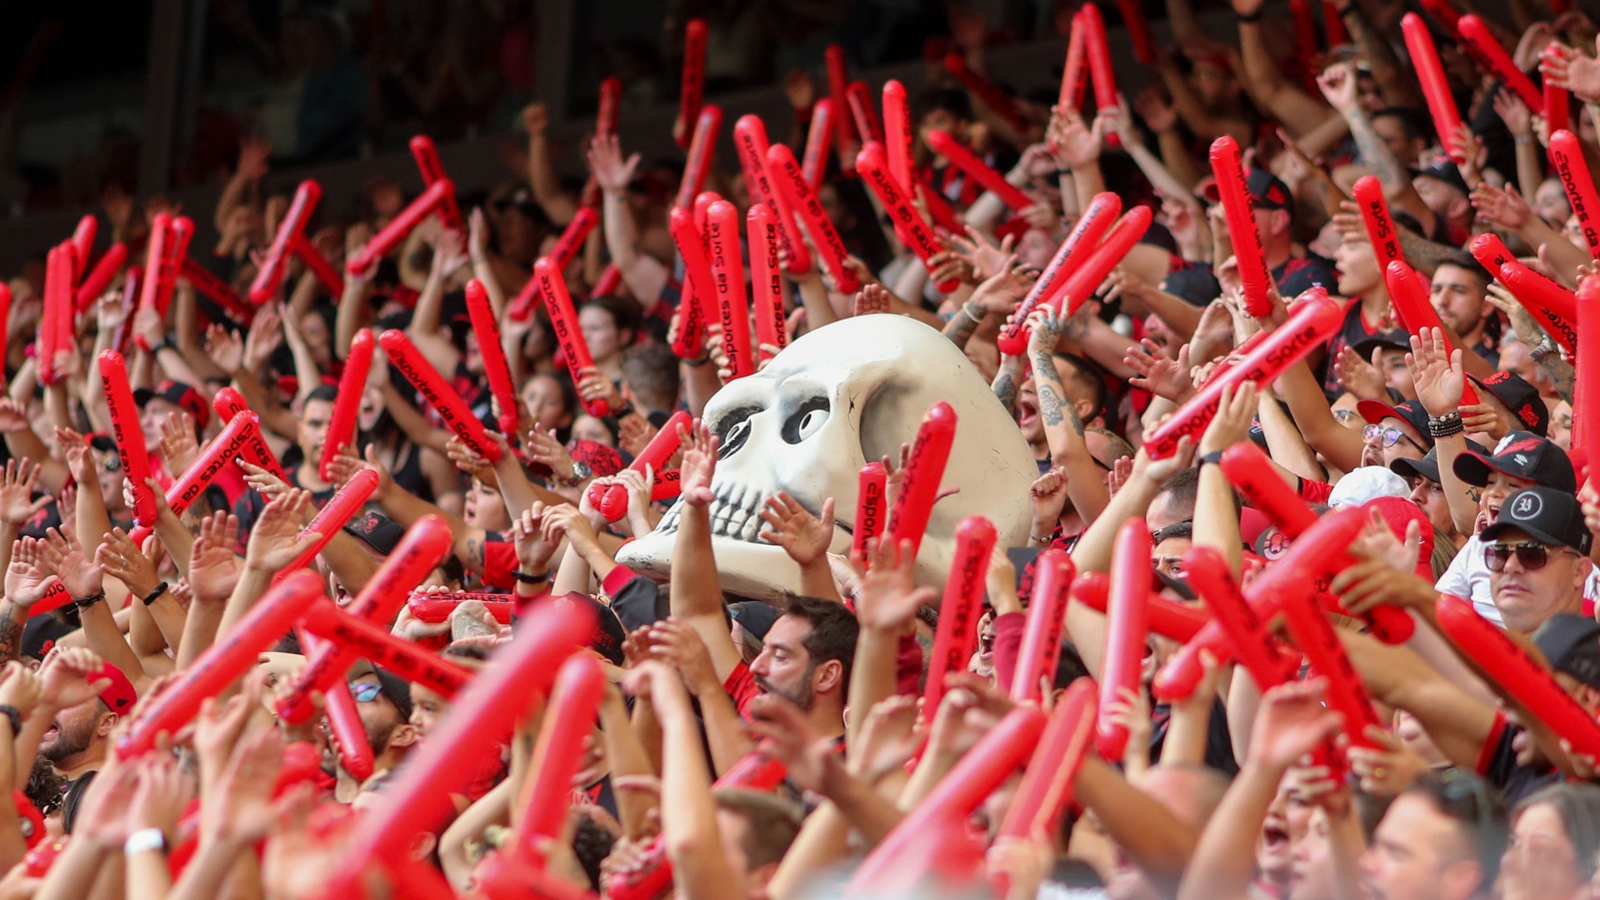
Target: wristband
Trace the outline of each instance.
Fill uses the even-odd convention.
[[[87,609],[104,599],[106,595],[103,589],[95,593],[82,598],[72,598],[75,605],[80,609]]]
[[[619,421],[627,416],[638,412],[631,401],[624,401],[613,413],[612,419]]]
[[[1237,14],[1238,20],[1243,23],[1257,23],[1263,18],[1263,13],[1259,8],[1255,13],[1249,14]]]
[[[1034,543],[1047,544],[1053,542],[1053,537],[1048,535],[1046,536],[1038,536],[1030,533],[1029,540]]]
[[[982,324],[985,315],[974,314],[971,307],[978,304],[969,301],[961,306],[961,312],[976,324]],[[980,314],[988,312],[979,305]]]
[[[1462,417],[1458,410],[1441,416],[1429,416],[1429,433],[1435,438],[1440,438],[1462,433],[1464,429]]]
[[[512,574],[514,579],[518,582],[524,584],[535,585],[544,583],[549,580],[548,573],[531,574],[520,571],[513,571]]]
[[[1215,451],[1210,453],[1204,454],[1198,457],[1196,461],[1198,465],[1215,464],[1220,464],[1223,455],[1223,451]]]
[[[144,605],[148,607],[165,592],[169,591],[169,583],[162,580],[154,590],[142,598]]]
[[[156,827],[149,827],[132,832],[127,838],[124,845],[123,852],[127,856],[153,851],[164,853],[167,849],[165,836],[161,829]]]
[[[11,729],[14,737],[20,734],[21,730],[22,718],[20,711],[14,706],[0,704],[0,715],[4,715],[11,725]]]

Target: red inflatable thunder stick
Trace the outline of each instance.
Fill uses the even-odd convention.
[[[1132,209],[1115,224],[1102,242],[1089,253],[1076,268],[1061,267],[1068,273],[1043,301],[1059,314],[1070,317],[1088,300],[1149,228],[1153,215],[1151,207],[1141,206]],[[1002,329],[1000,347],[1018,347],[1018,354],[1025,352],[1033,329],[1024,319],[1017,337],[1008,339]],[[1021,313],[1013,313],[1013,322]]]
[[[1090,745],[1098,710],[1095,684],[1092,678],[1080,678],[1073,683],[1059,700],[1028,763],[1012,804],[996,835],[1025,839],[1040,832],[1053,833],[1061,817],[1073,801],[1073,785],[1080,765]]]
[[[964,233],[964,222],[956,214],[948,199],[941,194],[937,188],[932,185],[931,176],[923,175],[916,187],[916,192],[926,208],[935,225],[953,234]]]
[[[1270,384],[1284,371],[1322,343],[1341,327],[1344,313],[1343,306],[1330,298],[1322,288],[1313,288],[1302,294],[1293,307],[1288,320],[1221,377],[1214,378],[1146,438],[1146,448],[1150,458],[1163,459],[1176,452],[1180,437],[1191,436],[1197,440],[1217,411],[1224,388],[1251,381],[1260,386]]]
[[[75,296],[76,306],[79,312],[85,312],[107,289],[112,281],[128,260],[128,249],[126,244],[120,242],[112,245],[99,259],[83,278],[78,287]]]
[[[1223,452],[1221,466],[1224,474],[1250,505],[1263,513],[1293,542],[1318,522],[1317,515],[1278,474],[1268,457],[1252,443],[1240,443]],[[1373,608],[1364,618],[1376,637],[1388,644],[1400,644],[1410,639],[1415,630],[1415,622],[1404,610],[1385,605]]]
[[[1133,518],[1123,523],[1117,534],[1111,566],[1107,635],[1099,689],[1101,715],[1097,724],[1096,752],[1106,760],[1121,760],[1127,743],[1129,731],[1109,718],[1110,707],[1119,701],[1124,690],[1137,692],[1140,688],[1143,656],[1148,629],[1147,607],[1151,584],[1151,540],[1149,528],[1143,518]]]
[[[1086,67],[1086,57],[1085,40],[1086,26],[1082,25],[1082,7],[1072,18],[1058,101],[1058,105],[1076,111],[1081,109],[1084,93],[1087,86],[1088,71]]]
[[[628,467],[642,474],[648,468],[653,471],[654,483],[651,496],[652,501],[672,499],[680,493],[679,470],[665,470],[666,463],[679,449],[681,442],[680,429],[692,428],[693,419],[686,410],[675,412]],[[627,515],[630,504],[629,491],[620,483],[601,484],[593,482],[587,491],[591,505],[612,523]]]
[[[1026,324],[1027,317],[1038,304],[1049,300],[1097,246],[1116,221],[1122,207],[1120,196],[1103,191],[1095,196],[1041,275],[1000,333],[998,343],[1004,353],[1015,356],[1022,355],[1026,350],[1030,329]]]
[[[882,143],[883,137],[882,127],[878,120],[866,84],[860,81],[854,81],[848,86],[846,96],[857,131],[860,135],[863,143],[874,141]]]
[[[1459,37],[1458,26],[1461,15],[1447,0],[1420,0],[1421,7],[1438,22],[1451,37]]]
[[[946,584],[932,653],[926,678],[927,684],[922,710],[924,718],[931,722],[946,689],[945,680],[950,673],[965,671],[976,647],[978,621],[981,617],[990,557],[997,540],[996,529],[991,521],[981,516],[968,516],[957,525],[951,568]]]
[[[471,325],[477,340],[487,380],[499,410],[497,421],[501,432],[508,437],[516,435],[519,431],[521,405],[515,389],[497,321],[487,292],[481,281],[475,278],[469,281],[465,289],[465,297]]]
[[[175,239],[172,229],[172,217],[165,213],[158,213],[151,220],[147,248],[147,254],[139,305],[141,309],[151,309],[164,316],[170,301],[176,278],[176,267],[172,252]],[[135,343],[148,352],[149,348],[141,335],[135,335]]]
[[[568,366],[575,378],[580,371],[594,368],[594,362],[580,329],[576,312],[562,272],[547,257],[535,261],[533,277],[537,279],[559,344],[565,355]],[[602,418],[611,414],[608,402],[602,398],[582,400],[587,413]],[[482,428],[475,418],[470,420],[481,439],[487,441]],[[487,458],[494,462],[499,458],[498,446],[488,444],[495,451]],[[451,391],[451,396],[458,405],[461,399]]]
[[[828,87],[828,98],[831,102],[834,128],[834,144],[839,153],[840,170],[848,177],[854,177],[853,160],[850,152],[858,141],[853,118],[849,113],[848,89],[849,79],[843,48],[836,44],[831,44],[824,50],[825,68]]]
[[[371,329],[363,328],[357,331],[352,341],[339,382],[339,390],[324,439],[319,465],[319,475],[326,481],[332,481],[331,464],[347,447],[354,448],[358,427],[358,416],[375,349],[375,342]],[[467,293],[469,313],[472,309],[472,295],[471,286],[479,282],[470,281]],[[484,357],[487,370],[490,357],[486,351]],[[493,387],[493,371],[489,370],[490,378]]]
[[[1577,351],[1574,358],[1577,369],[1575,383],[1582,386],[1574,398],[1573,420],[1574,424],[1574,448],[1588,455],[1584,458],[1591,461],[1600,460],[1596,453],[1600,428],[1600,386],[1595,375],[1600,374],[1600,276],[1590,274],[1580,282],[1578,294],[1580,310],[1579,317]]]
[[[437,183],[448,180],[433,140],[428,135],[420,134],[410,139],[409,146],[425,185],[430,188]],[[447,230],[464,234],[463,220],[452,191],[449,196],[440,202],[438,213],[442,224]]]
[[[1183,555],[1183,564],[1190,583],[1212,614],[1215,624],[1207,640],[1194,640],[1184,646],[1173,659],[1186,658],[1182,664],[1164,666],[1151,685],[1157,699],[1173,702],[1192,695],[1198,683],[1188,683],[1189,674],[1204,674],[1199,652],[1210,651],[1220,665],[1231,659],[1244,667],[1262,692],[1292,678],[1298,662],[1276,648],[1265,625],[1241,594],[1227,562],[1214,547],[1193,547]]]
[[[983,855],[983,849],[966,829],[966,820],[991,793],[1029,759],[1037,747],[1046,725],[1045,713],[1030,705],[1013,709],[968,752],[862,863],[846,889],[845,896],[874,897],[901,890],[924,878],[941,878],[954,882],[971,878]]]
[[[1429,297],[1429,288],[1404,261],[1389,262],[1384,272],[1385,280],[1394,311],[1402,326],[1412,335],[1420,335],[1430,329],[1439,329],[1451,351],[1462,349],[1465,354],[1473,351],[1461,348],[1452,330],[1444,327]],[[1463,386],[1462,405],[1470,405],[1478,403],[1477,394],[1469,382]]]
[[[1592,257],[1600,260],[1600,197],[1583,155],[1581,143],[1571,131],[1564,130],[1551,133],[1548,150],[1551,162],[1566,194]]]
[[[685,280],[675,317],[673,351],[680,359],[697,359],[703,351],[706,326],[704,304],[715,295],[715,283],[712,278],[708,254],[703,237],[690,210],[675,208],[669,212],[669,233],[684,263]]]
[[[255,666],[261,652],[275,644],[314,601],[323,595],[320,580],[313,572],[295,572],[265,595],[246,616],[209,648],[188,668],[178,674],[175,681],[144,704],[129,728],[118,741],[116,749],[120,758],[129,759],[154,749],[158,736],[164,733],[175,735],[196,715],[203,700],[217,695]]]
[[[812,107],[812,117],[804,150],[802,171],[806,182],[812,191],[819,189],[826,172],[828,154],[837,129],[834,123],[836,112],[832,98],[821,98]]]
[[[906,540],[912,540],[914,553],[918,551],[937,499],[957,426],[957,417],[951,405],[944,401],[938,401],[930,407],[922,421],[903,473],[903,480],[887,524],[887,532],[897,545]]]
[[[1542,105],[1546,129],[1551,134],[1564,130],[1570,130],[1570,114],[1571,104],[1569,91],[1554,85],[1550,79],[1546,78],[1542,82]],[[1552,42],[1544,50],[1542,55],[1547,61],[1565,57],[1566,53],[1564,46],[1558,42]]]
[[[620,77],[609,77],[602,80],[599,88],[596,127],[596,135],[615,135],[619,121],[620,107],[624,86]]]
[[[548,691],[562,662],[588,640],[595,627],[594,616],[586,608],[569,603],[546,602],[531,610],[523,633],[500,649],[460,695],[420,749],[412,754],[399,778],[380,796],[372,814],[362,819],[346,845],[343,864],[322,896],[330,900],[365,896],[362,875],[373,862],[392,868],[404,865],[419,834],[434,833],[457,814],[452,796],[478,775],[478,767],[461,763],[496,755],[534,699]]]
[[[515,603],[501,599],[507,595],[481,592],[456,592],[446,593],[428,592],[411,594],[407,602],[407,607],[411,615],[420,621],[435,624],[447,621],[459,605],[470,600],[479,600],[500,625],[511,624]]]
[[[339,763],[357,782],[364,782],[372,776],[375,766],[374,755],[355,701],[347,683],[341,680],[329,686],[324,693],[324,702],[330,730],[338,744]],[[314,646],[315,639],[301,629],[296,630],[302,637],[302,647]]]
[[[867,550],[867,541],[878,537],[884,528],[887,475],[884,465],[879,462],[869,462],[860,469],[858,475],[858,493],[855,517],[853,523],[851,559],[865,561]]]
[[[241,455],[244,461],[270,472],[281,481],[287,484],[288,480],[278,460],[258,431],[246,444]],[[213,408],[219,420],[230,421],[240,412],[248,410],[248,406],[236,389],[228,386],[219,390],[213,397]]]
[[[1019,650],[1017,667],[1010,688],[1010,698],[1019,703],[1041,703],[1043,691],[1041,682],[1053,683],[1060,656],[1062,632],[1072,585],[1076,572],[1069,553],[1053,548],[1044,551],[1037,558],[1032,592],[1027,612],[1025,633]]]
[[[1369,176],[1359,178],[1352,187],[1353,196],[1361,212],[1368,237],[1372,244],[1380,268],[1386,268],[1390,262],[1404,260],[1400,247],[1397,228],[1390,213],[1381,183],[1376,176]]]
[[[432,184],[368,241],[361,251],[346,261],[346,270],[353,275],[362,275],[403,241],[416,226],[447,203],[454,204],[454,183],[449,179],[443,179]]]
[[[599,221],[599,215],[593,208],[580,207],[553,247],[549,255],[564,272],[582,250],[584,243]],[[536,279],[530,278],[508,306],[508,316],[517,321],[525,321],[531,316],[539,298]],[[603,291],[601,283],[596,283],[593,296],[604,296],[614,291],[614,285]]]
[[[753,297],[758,358],[763,361],[768,360],[787,345],[786,312],[782,273],[779,262],[781,235],[771,208],[758,203],[752,205],[746,217],[746,230],[750,267],[750,281]]]
[[[1290,0],[1289,5],[1294,27],[1295,41],[1295,52],[1299,63],[1305,67],[1302,72],[1302,87],[1308,91],[1317,90],[1315,73],[1307,62],[1315,59],[1319,52],[1315,21],[1312,12],[1310,0]]]
[[[1422,88],[1441,145],[1458,165],[1465,161],[1461,150],[1457,145],[1457,133],[1462,123],[1452,94],[1431,35],[1424,20],[1415,13],[1406,13],[1401,22],[1404,37],[1414,69]]]
[[[678,208],[690,209],[696,198],[701,192],[715,155],[715,147],[722,120],[722,113],[720,107],[708,103],[701,110],[695,124],[684,173],[675,204]]]
[[[914,134],[907,91],[899,80],[891,79],[886,81],[882,90],[882,107],[885,153],[888,170],[898,185],[908,192],[915,186],[915,169],[913,161]]]
[[[1323,0],[1321,5],[1323,13],[1324,27],[1328,49],[1351,43],[1350,37],[1341,17],[1341,10],[1330,0]]]
[[[376,490],[379,480],[377,473],[369,468],[364,468],[337,491],[299,534],[299,538],[305,538],[312,534],[319,535],[313,544],[305,549],[290,565],[281,570],[275,578],[280,581],[289,573],[308,566],[364,504]]]
[[[767,152],[770,145],[764,124],[759,117],[752,114],[741,117],[734,125],[734,142],[753,203],[765,205],[772,211],[782,246],[789,259],[788,269],[797,273],[809,270],[811,263],[810,253],[803,242],[788,204],[774,188],[767,166]]]
[[[1539,321],[1557,342],[1570,352],[1575,352],[1577,337],[1577,303],[1575,294],[1553,280],[1529,268],[1514,257],[1496,234],[1489,232],[1474,237],[1470,246],[1474,257],[1511,292],[1516,299]]]
[[[1124,20],[1136,59],[1141,64],[1152,65],[1157,62],[1154,38],[1149,26],[1147,16],[1135,0],[1116,0],[1118,9]]]
[[[1177,603],[1152,593],[1148,601],[1149,631],[1185,644],[1195,637],[1212,619],[1205,610]],[[1103,573],[1084,573],[1073,582],[1070,596],[1088,608],[1101,613],[1108,612],[1108,583]]]
[[[723,351],[728,363],[730,381],[754,374],[756,357],[751,346],[750,312],[740,245],[739,215],[736,206],[724,200],[717,200],[708,208],[706,233],[722,337]]]
[[[1269,293],[1274,285],[1265,259],[1262,240],[1257,223],[1238,144],[1232,136],[1222,136],[1211,144],[1210,159],[1221,201],[1225,211],[1229,236],[1243,288],[1245,310],[1252,318],[1264,318],[1271,313],[1272,307]]]
[[[524,811],[517,833],[516,854],[539,865],[544,865],[545,846],[560,837],[573,794],[573,778],[580,766],[584,755],[583,743],[591,735],[606,685],[605,677],[597,660],[591,654],[577,653],[569,657],[558,670],[530,764],[533,776],[523,787],[519,801]]]
[[[58,380],[55,365],[57,353],[71,345],[73,338],[73,299],[72,295],[74,246],[68,241],[52,247],[48,252],[43,302],[36,345],[36,354],[41,382],[51,386]]]
[[[768,150],[768,170],[777,193],[781,195],[798,217],[805,231],[810,237],[824,271],[834,282],[833,289],[839,292],[849,294],[861,289],[859,279],[853,270],[846,268],[845,261],[849,254],[824,208],[807,183],[791,150],[786,145],[774,144]]]
[[[353,657],[363,658],[414,683],[419,684],[447,698],[452,697],[472,679],[473,671],[448,661],[415,643],[395,636],[386,627],[379,627],[341,610],[330,601],[324,600],[313,605],[303,613],[303,624],[307,631],[326,640]]]
[[[114,350],[106,350],[99,356],[98,365],[114,438],[124,474],[130,485],[134,500],[134,519],[137,524],[153,528],[157,518],[157,508],[153,489],[147,484],[151,471],[138,410],[133,397],[123,356]]]
[[[234,290],[230,284],[217,276],[190,257],[186,255],[177,266],[180,277],[190,282],[195,291],[211,300],[227,312],[245,322],[251,321],[257,308]],[[342,279],[339,280],[339,288],[334,296],[342,295]]]
[[[1344,730],[1352,745],[1376,748],[1380,746],[1365,734],[1368,726],[1379,726],[1380,722],[1365,689],[1328,617],[1316,604],[1308,590],[1290,596],[1284,606],[1286,623],[1292,639],[1305,655],[1313,674],[1328,679],[1326,705],[1344,715]],[[1352,509],[1344,511],[1362,517],[1361,511]]]
[[[420,519],[410,527],[395,549],[363,587],[349,607],[350,614],[386,626],[397,616],[410,591],[424,580],[449,551],[453,540],[447,524],[437,516],[428,515]],[[308,663],[297,673],[289,691],[275,703],[278,716],[296,725],[308,720],[314,711],[310,698],[313,691],[322,691],[343,678],[358,656],[335,646],[324,646],[309,655]],[[331,525],[326,534],[341,526]],[[329,507],[339,500],[337,495]]]
[[[255,413],[246,410],[236,414],[216,437],[210,441],[189,467],[166,493],[166,502],[175,514],[180,515],[186,511],[219,474],[239,456],[250,442],[259,438],[259,419]],[[150,526],[137,525],[128,533],[135,545],[141,546],[152,530]]]
[[[1510,55],[1491,33],[1485,24],[1478,16],[1469,14],[1459,17],[1457,28],[1462,46],[1480,68],[1486,71],[1508,89],[1514,92],[1532,112],[1543,110],[1543,95],[1533,82],[1515,63]]]
[[[1085,52],[1091,83],[1095,96],[1097,110],[1102,111],[1116,109],[1119,103],[1118,93],[1103,18],[1095,3],[1086,3],[1080,12],[1085,30]],[[1120,138],[1112,132],[1105,135],[1106,145],[1112,148],[1120,147]],[[1130,30],[1135,26],[1129,21]],[[1134,21],[1143,21],[1137,17]]]
[[[931,272],[936,267],[929,261],[944,249],[937,240],[933,232],[914,205],[909,191],[889,173],[882,146],[874,142],[866,145],[857,157],[857,170],[863,181],[877,197],[892,221],[897,238],[912,249],[927,270]],[[960,286],[957,279],[949,279],[936,285],[939,291],[948,293]]]
[[[1034,201],[1020,189],[1007,182],[1002,175],[976,157],[972,152],[943,130],[931,129],[925,138],[933,151],[944,158],[986,190],[995,193],[1011,210],[1019,212],[1033,205]]]
[[[75,264],[71,281],[75,284],[82,278],[97,234],[97,220],[92,213],[81,217],[70,240],[75,252]]]
[[[688,149],[695,122],[701,113],[705,82],[708,27],[704,19],[691,19],[686,23],[684,39],[684,52],[681,82],[679,115],[674,130],[674,137],[680,148]]]
[[[1440,628],[1486,675],[1505,690],[1521,706],[1571,744],[1575,752],[1600,758],[1600,724],[1555,681],[1547,667],[1534,659],[1497,627],[1477,613],[1469,600],[1442,593],[1434,603]]]
[[[390,360],[434,409],[447,429],[461,439],[467,448],[491,463],[497,462],[501,455],[500,447],[488,437],[486,430],[454,389],[433,367],[402,331],[389,328],[377,339]],[[542,259],[535,264],[536,276],[540,266],[550,267],[548,261]],[[547,306],[554,307],[550,293],[546,290]],[[574,362],[575,358],[569,351],[568,360]]]
[[[656,900],[671,888],[673,883],[672,871],[665,849],[664,837],[658,835],[639,864],[630,870],[615,875],[606,886],[605,897],[609,900]],[[713,789],[740,788],[758,791],[768,791],[777,787],[787,776],[787,771],[782,763],[756,750],[743,757],[714,782]]]
[[[978,97],[981,102],[1018,132],[1026,133],[1029,127],[1027,119],[1019,111],[1013,98],[988,79],[974,71],[968,66],[965,56],[959,52],[950,52],[944,59],[944,68],[970,92]]]
[[[300,183],[270,247],[249,290],[249,299],[258,306],[266,304],[275,297],[284,276],[287,259],[296,249],[296,240],[303,237],[304,229],[321,195],[320,185],[315,180],[307,179]]]

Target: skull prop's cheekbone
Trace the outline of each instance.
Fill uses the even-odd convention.
[[[763,371],[728,384],[708,402],[703,419],[721,440],[710,514],[717,565],[725,592],[767,600],[798,592],[799,568],[782,549],[760,539],[765,500],[784,490],[815,515],[829,496],[834,499],[837,520],[832,552],[849,552],[861,465],[887,457],[898,459],[901,446],[913,441],[925,412],[940,399],[954,407],[958,424],[942,487],[960,489],[936,504],[918,555],[918,582],[943,584],[950,561],[955,527],[965,515],[982,514],[994,522],[1001,546],[1016,546],[1025,538],[1031,515],[1029,487],[1037,477],[1037,464],[1014,421],[964,354],[933,328],[902,316],[870,315],[846,319],[805,335],[777,355]],[[675,504],[652,533],[623,547],[617,560],[635,570],[664,580],[668,576],[680,509]]]

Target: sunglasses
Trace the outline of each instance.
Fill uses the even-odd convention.
[[[350,685],[352,697],[358,702],[367,703],[375,701],[381,693],[381,685],[363,682]]]
[[[1363,430],[1363,439],[1369,442],[1381,435],[1381,447],[1386,448],[1392,447],[1403,439],[1416,445],[1403,431],[1396,427],[1385,427],[1374,424],[1368,424]]]
[[[1491,802],[1486,784],[1483,779],[1471,771],[1460,767],[1450,767],[1439,772],[1440,793],[1444,801],[1459,810],[1458,818],[1475,821],[1477,832],[1480,837],[1489,834],[1492,826],[1491,815]],[[1470,812],[1459,807],[1471,802]]]
[[[1503,571],[1509,559],[1514,553],[1521,568],[1528,571],[1537,571],[1548,564],[1551,553],[1551,548],[1539,542],[1523,542],[1514,544],[1504,543],[1489,544],[1484,547],[1484,557],[1487,567],[1493,572],[1498,573]],[[1556,548],[1559,553],[1567,548]]]

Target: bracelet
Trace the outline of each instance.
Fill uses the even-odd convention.
[[[127,838],[124,845],[123,851],[126,856],[132,856],[141,853],[155,851],[164,853],[166,849],[166,841],[165,836],[161,829],[156,827],[149,827],[132,832]]]
[[[1053,541],[1053,535],[1041,536],[1034,535],[1030,532],[1029,538],[1031,543],[1036,543],[1047,544]]]
[[[612,412],[612,418],[618,421],[627,416],[638,412],[631,401],[624,401],[617,409]]]
[[[3,714],[9,721],[12,729],[13,737],[20,735],[22,719],[20,711],[15,707],[11,705],[0,704],[0,714]]]
[[[1070,177],[1073,175],[1073,171],[1071,167],[1058,167],[1056,170],[1056,175],[1058,178],[1063,177]]]
[[[1515,144],[1520,145],[1527,145],[1535,143],[1532,135],[1522,135],[1520,136],[1515,136],[1514,139]]]
[[[154,590],[142,598],[144,605],[148,607],[163,594],[169,590],[169,583],[163,580]]]
[[[544,583],[549,580],[548,573],[531,574],[520,571],[513,571],[512,574],[514,579],[518,582],[524,584],[535,585]]]
[[[1223,451],[1215,451],[1210,453],[1204,454],[1197,458],[1197,465],[1216,464],[1220,464],[1223,455]]]
[[[1255,13],[1249,14],[1237,14],[1238,20],[1243,23],[1257,23],[1263,18],[1263,11],[1259,9]]]
[[[71,598],[78,609],[88,609],[104,599],[106,594],[103,589],[93,594],[82,598]]]
[[[963,304],[961,311],[976,324],[982,324],[984,316],[980,315],[976,315],[972,310],[973,305],[979,306],[979,310],[986,313],[982,306],[971,301]]]
[[[1454,411],[1441,416],[1429,416],[1429,433],[1435,438],[1442,438],[1462,433],[1464,429],[1463,419],[1459,411]]]

